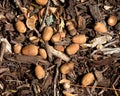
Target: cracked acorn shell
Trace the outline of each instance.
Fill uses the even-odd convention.
[[[95,79],[94,75],[92,74],[94,73],[86,73],[88,74],[84,75],[81,83],[83,86],[87,86],[91,84],[92,84]]]
[[[44,78],[45,74],[45,70],[41,67],[43,66],[37,65],[36,64],[35,70],[35,74],[38,79],[40,79]]]
[[[15,25],[16,29],[19,33],[25,33],[27,29],[24,23],[20,20],[18,20]]]
[[[22,48],[22,54],[30,56],[34,56],[38,54],[38,46],[36,46],[32,44],[30,45],[28,45]]]

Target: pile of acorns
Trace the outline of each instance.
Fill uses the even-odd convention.
[[[71,41],[72,43],[67,46],[66,45],[66,49],[64,49],[64,46],[60,45],[55,45],[54,48],[59,51],[67,53],[67,55],[73,55],[77,53],[81,45],[86,43],[87,41],[87,36],[84,34],[79,34],[75,28],[75,24],[70,20],[66,22],[66,26],[68,30],[68,33],[71,37]],[[40,55],[45,59],[47,59],[47,53],[45,48],[40,48],[40,46],[36,46],[35,44],[30,44],[23,47],[22,44],[18,44],[20,43],[13,45],[13,49],[14,53],[18,54],[22,53],[23,55],[34,56],[39,54]],[[45,26],[45,27],[42,33],[41,34],[41,38],[44,42],[48,42],[51,41],[53,43],[57,43],[62,41],[62,39],[66,37],[66,32],[58,32],[54,33],[54,28],[51,26]],[[27,30],[28,25],[29,26],[33,26],[32,28],[28,28],[30,29],[34,29],[34,26],[28,23],[32,23],[31,22],[27,22],[26,26],[23,21],[19,20],[15,23],[16,29],[20,34],[24,34]],[[74,70],[74,67],[76,65],[72,62],[68,62],[64,64],[60,67],[60,72],[65,75],[69,73]],[[90,85],[95,79],[93,73],[87,73],[83,78],[81,84],[84,86]],[[95,32],[104,33],[108,31],[106,26],[105,23],[101,22],[97,22],[94,27]],[[45,70],[38,64],[37,64],[35,69],[35,73],[37,78],[40,79],[44,78],[45,74]],[[110,16],[107,21],[108,25],[113,26],[115,26],[117,22],[117,17],[115,16]],[[36,3],[43,6],[47,4],[48,0],[36,0]],[[30,38],[29,36],[29,40],[36,40],[33,42],[39,42],[40,39],[39,38],[35,36],[31,36]],[[32,21],[35,23],[37,19],[34,17],[33,16]],[[41,13],[39,14],[42,14],[44,10],[42,9]]]

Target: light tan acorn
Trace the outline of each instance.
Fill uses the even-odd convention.
[[[18,20],[15,25],[17,31],[21,33],[25,33],[27,29],[24,23],[22,22],[24,21]]]
[[[81,82],[83,86],[87,86],[91,84],[92,84],[95,79],[94,75],[92,74],[94,73],[87,73],[87,74],[83,76],[82,82]]]
[[[45,74],[45,70],[41,67],[43,66],[37,65],[36,64],[35,70],[35,74],[38,79],[40,79],[44,78]]]
[[[106,33],[107,31],[107,29],[104,23],[101,22],[97,22],[94,27],[94,30],[100,33]]]
[[[50,40],[53,34],[53,30],[52,27],[48,26],[46,27],[45,28],[42,35],[43,40],[46,42]]]
[[[22,48],[22,54],[30,56],[34,56],[38,54],[38,46],[36,46],[32,44],[30,45],[28,45]]]
[[[112,15],[108,18],[108,21],[107,21],[110,26],[115,26],[117,23],[117,17]]]
[[[77,52],[79,49],[79,44],[70,44],[66,49],[67,54],[70,55],[74,55],[76,52],[77,54]]]

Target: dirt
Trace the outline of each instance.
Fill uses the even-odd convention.
[[[119,96],[120,94],[120,42],[120,1],[118,0],[49,0],[47,4],[43,6],[39,5],[33,0],[1,0],[0,3],[0,96]],[[101,39],[93,48],[84,44],[81,44],[79,50],[75,54],[71,55],[67,55],[66,49],[69,45],[73,43],[71,38],[80,34],[84,34],[87,38],[86,44],[92,44],[96,41],[92,41],[93,39],[98,38],[102,36],[111,36],[112,39],[105,42],[106,43],[101,43]],[[22,48],[27,45],[32,44],[45,49],[47,53],[47,58],[43,58],[40,54],[33,56],[23,55],[22,52],[18,53],[14,53],[13,46],[16,44],[21,44]],[[42,38],[43,31],[46,26],[52,26],[54,33],[52,34],[58,33],[65,32],[65,36],[58,42],[53,42],[50,40],[46,43]],[[63,64],[69,62],[74,62],[74,69],[66,74],[61,73],[60,69]],[[92,73],[94,74],[94,80],[88,86],[83,86],[81,82],[85,74]],[[37,64],[43,67],[45,71],[45,75],[43,79],[38,79],[35,73],[35,68]],[[95,30],[94,31],[94,27],[97,22],[103,22],[107,28],[108,31],[104,33],[100,33]],[[27,18],[32,17],[35,13],[38,18],[35,23],[35,27],[32,31],[26,23]],[[16,28],[15,23],[20,19],[25,25],[27,29],[25,33],[20,33]],[[117,22],[114,26],[110,26],[107,21],[111,15],[116,16]],[[60,84],[61,79],[66,79],[70,81],[69,88],[64,88],[65,83]],[[57,50],[53,47],[57,45],[61,45],[65,48],[63,52]],[[67,21],[71,21],[73,24],[73,30],[70,30],[66,23]],[[42,8],[46,8],[41,17],[40,13]],[[29,38],[33,36],[38,39],[32,41]],[[50,11],[50,7],[55,8],[55,12]],[[73,95],[65,95],[65,91],[66,92]],[[9,46],[7,50],[6,45]],[[110,50],[106,49],[109,48]]]

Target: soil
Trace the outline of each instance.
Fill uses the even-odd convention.
[[[49,0],[47,4],[43,6],[39,5],[33,0],[1,0],[0,3],[0,96],[119,96],[120,94],[120,1],[118,0]],[[16,44],[21,44],[23,49],[24,46],[32,44],[41,48],[45,49],[47,53],[47,58],[43,58],[40,54],[33,56],[25,55],[21,52],[19,53],[15,53],[13,47]],[[73,43],[71,38],[80,34],[84,34],[87,39],[86,43],[79,45],[80,47],[75,54],[69,55],[67,54],[66,49],[69,45]],[[53,29],[53,34],[65,32],[65,37],[61,35],[61,40],[58,42],[53,42],[50,40],[46,42],[42,39],[42,36],[45,26],[51,26]],[[61,73],[60,69],[62,65],[73,61],[74,65],[74,69],[72,69],[66,74]],[[101,40],[93,47],[87,46],[86,44],[92,44],[94,42],[93,39],[109,35],[113,39],[107,40],[101,44]],[[108,30],[107,32],[100,33],[95,30],[94,31],[94,27],[97,22],[103,22]],[[92,73],[94,76],[94,80],[89,84],[85,86],[81,83],[86,73]],[[45,75],[42,79],[38,79],[35,73],[35,69],[38,64],[45,70]],[[15,25],[18,20],[20,20],[24,23],[27,28],[25,33],[21,33],[17,30]],[[33,23],[33,29],[32,31],[26,23],[27,19],[36,14],[38,19]],[[110,26],[107,21],[111,15],[116,16],[118,22],[114,26]],[[67,88],[64,87],[66,82],[61,84],[60,81],[66,79],[71,82],[66,84],[68,84]],[[59,46],[57,45],[63,46],[62,52],[54,48],[54,46]],[[68,26],[69,25],[65,24],[69,21],[73,24]],[[51,11],[50,7],[54,8],[55,12]],[[31,40],[30,37],[35,37],[35,40]],[[43,13],[40,11],[45,8]],[[70,26],[73,26],[71,31]],[[65,92],[70,93],[65,95]],[[101,47],[96,46],[100,44]],[[111,49],[112,51],[108,50],[107,48]],[[88,77],[87,79],[89,82],[90,80]]]

